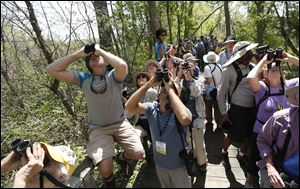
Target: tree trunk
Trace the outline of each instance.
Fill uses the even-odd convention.
[[[149,47],[151,49],[149,49],[152,55],[154,45],[156,40],[156,35],[155,35],[157,27],[158,27],[158,23],[156,11],[156,1],[148,1],[148,7],[149,19],[149,23],[150,31],[152,35],[150,35],[149,42],[150,42]]]
[[[224,11],[225,15],[226,31],[226,36],[232,35],[231,34],[231,27],[230,20],[229,5],[228,7],[229,1],[224,1]]]
[[[109,15],[108,16],[108,11],[107,2],[105,1],[92,1],[96,14],[97,23],[98,27],[99,38],[101,46],[105,47],[109,51],[113,50],[113,46],[111,32],[112,32]]]
[[[194,1],[190,1],[189,7],[188,16],[185,15],[185,25],[184,34],[184,38],[186,38],[190,37],[191,23],[192,13],[193,15],[193,9]]]
[[[167,19],[169,31],[169,40],[170,44],[173,44],[172,29],[172,21],[171,19],[172,15],[170,15],[170,12],[172,12],[170,5],[170,1],[165,2],[167,3]]]
[[[281,17],[277,9],[276,5],[274,5],[274,8],[276,12],[277,16],[279,20],[280,26],[280,30],[282,35],[286,41],[287,45],[290,47],[294,54],[295,53],[297,56],[299,53],[299,48],[297,49],[290,38],[288,34],[289,32],[285,30],[285,22],[283,17]]]
[[[263,45],[264,42],[263,39],[266,27],[265,21],[263,17],[265,16],[262,15],[260,19],[256,20],[256,24],[257,34],[256,41],[260,44],[258,45]],[[260,15],[264,13],[264,3],[266,2],[262,1],[257,1],[255,2],[256,8],[256,13]]]
[[[25,1],[27,8],[29,12],[29,20],[37,37],[38,46],[40,47],[44,54],[47,60],[48,64],[50,64],[53,62],[52,55],[49,51],[50,51],[47,47],[42,35],[41,34],[41,30],[39,26],[31,3],[29,2],[31,1]],[[54,79],[54,81],[50,87],[48,86],[47,86],[52,92],[60,97],[60,99],[62,102],[68,113],[74,117],[76,117],[76,115],[71,107],[71,106],[66,99],[66,98],[59,90],[58,92],[59,81],[56,79]]]

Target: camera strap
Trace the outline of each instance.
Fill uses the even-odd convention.
[[[177,116],[175,116],[175,120],[177,128],[178,131],[181,138],[182,143],[183,147],[183,149],[186,149],[186,144],[185,146],[184,140],[182,135],[183,133],[186,139],[186,134],[183,129],[177,118]],[[191,151],[193,151],[193,142],[192,133],[192,129],[190,125],[189,127],[190,135],[192,148]]]
[[[44,176],[46,176],[50,182],[51,182],[57,186],[63,188],[72,188],[64,184],[59,181],[46,171],[41,171],[40,174],[40,179],[39,177],[40,184],[40,188],[44,188]]]

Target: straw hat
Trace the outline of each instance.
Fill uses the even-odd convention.
[[[231,64],[235,61],[237,60],[247,53],[247,51],[248,51],[256,47],[257,47],[258,43],[255,43],[251,44],[250,42],[246,41],[241,41],[239,42],[238,42],[234,45],[233,50],[232,56],[230,58],[222,67],[225,67]]]
[[[135,85],[137,84],[137,80],[140,75],[145,75],[146,76],[148,81],[150,80],[150,77],[148,73],[146,72],[138,72],[134,74],[133,81]]]
[[[292,87],[286,90],[285,93],[285,97],[287,101],[291,104],[296,105],[294,106],[299,106],[299,85]]]
[[[219,55],[218,56],[215,52],[211,51],[209,52],[208,53],[208,54],[203,56],[203,58],[204,62],[209,63],[214,63],[218,62],[220,58]]]
[[[151,63],[155,64],[157,67],[158,69],[160,67],[159,63],[155,60],[147,60],[145,65],[145,69],[147,72],[148,67]]]
[[[186,61],[197,61],[198,59],[193,56],[192,53],[187,53],[183,55],[183,59]]]

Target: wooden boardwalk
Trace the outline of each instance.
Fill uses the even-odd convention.
[[[221,153],[223,145],[224,133],[219,130],[214,131],[216,126],[215,124],[214,128],[207,128],[204,134],[207,153],[208,161],[207,173],[196,178],[193,184],[193,188],[240,188],[244,186],[245,180],[245,176],[243,171],[241,168],[239,163],[236,158],[237,148],[231,146],[229,149],[229,158],[231,165],[231,170],[226,170],[221,163],[222,158]],[[143,163],[132,187],[135,188],[159,188],[160,184],[155,172],[155,168],[153,164],[148,166],[146,163]]]

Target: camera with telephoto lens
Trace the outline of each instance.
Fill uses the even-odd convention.
[[[187,148],[179,152],[179,154],[180,158],[185,160],[186,167],[187,169],[188,175],[193,176],[195,176],[197,173],[197,168],[194,156],[194,153],[188,149]]]
[[[20,139],[17,139],[11,143],[9,147],[10,149],[11,150],[12,150],[17,154],[21,156],[23,156],[27,157],[26,152],[27,147],[30,147],[32,149],[33,142],[31,141],[24,141]]]
[[[158,82],[162,81],[163,78],[165,82],[169,82],[169,78],[168,71],[167,69],[161,70],[163,69],[158,68],[155,73],[156,76],[158,81],[160,81]],[[163,83],[162,84],[163,86]]]
[[[85,45],[84,52],[87,54],[91,52],[95,52],[95,43],[94,43],[90,45]]]
[[[267,60],[269,60],[269,61],[273,59],[274,60],[278,58],[281,58],[279,59],[283,58],[283,49],[281,48],[276,48],[275,53],[273,49],[268,49],[267,52]],[[281,62],[280,60],[276,60],[275,63],[276,61],[276,67],[279,67]],[[267,65],[267,66],[269,70],[272,66],[272,65],[271,63]]]
[[[267,55],[267,50],[269,49],[269,45],[261,45],[263,46],[259,46],[256,51],[255,56],[257,60],[258,63],[265,55],[266,53]]]

